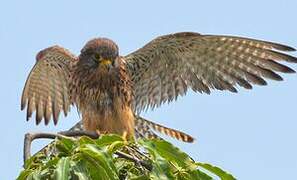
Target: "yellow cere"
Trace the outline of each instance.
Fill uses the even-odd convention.
[[[107,65],[111,64],[111,60],[108,59],[104,59],[100,61],[100,64]]]

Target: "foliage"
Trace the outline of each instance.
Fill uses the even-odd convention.
[[[109,179],[113,180],[122,179],[142,180],[151,179],[155,180],[160,179],[185,179],[189,180],[194,179],[208,180],[214,177],[218,177],[223,180],[232,180],[236,178],[221,169],[212,165],[194,161],[186,154],[171,144],[163,140],[140,140],[137,142],[124,140],[122,137],[115,135],[105,135],[96,140],[86,137],[82,137],[78,139],[70,138],[64,138],[60,140],[56,140],[54,144],[58,150],[54,155],[48,156],[42,153],[39,153],[27,160],[24,166],[24,170],[19,175],[18,180],[30,179],[52,179],[65,180],[72,179],[76,180],[99,179]]]

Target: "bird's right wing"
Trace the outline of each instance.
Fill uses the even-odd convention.
[[[41,51],[37,54],[36,59],[36,63],[30,73],[27,79],[23,92],[21,102],[21,109],[23,110],[27,107],[27,121],[31,117],[33,112],[36,111],[36,124],[39,124],[42,120],[44,118],[46,126],[49,122],[52,115],[53,116],[54,124],[56,124],[58,120],[59,113],[63,110],[66,117],[68,111],[70,110],[70,105],[72,104],[69,89],[71,68],[73,64],[77,62],[77,58],[67,50],[61,47],[57,46],[52,46]]]

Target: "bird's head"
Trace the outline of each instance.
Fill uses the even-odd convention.
[[[81,51],[81,53],[79,57],[80,61],[89,65],[94,68],[98,68],[97,67],[109,69],[115,65],[116,60],[119,55],[118,47],[115,42],[109,39],[105,38],[96,38],[87,42],[86,44]]]

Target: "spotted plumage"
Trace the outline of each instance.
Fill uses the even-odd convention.
[[[297,63],[297,58],[285,53],[287,51],[294,51],[293,47],[270,42],[246,38],[230,36],[204,35],[191,32],[182,32],[158,37],[139,49],[125,56],[120,56],[118,46],[111,40],[104,38],[97,38],[90,41],[83,47],[79,56],[74,56],[67,50],[58,46],[48,47],[37,54],[37,61],[30,74],[25,85],[22,98],[22,110],[27,106],[27,120],[31,117],[33,112],[36,111],[36,123],[39,124],[44,119],[46,125],[53,116],[54,124],[58,123],[58,117],[61,111],[67,114],[72,104],[77,106],[82,115],[82,122],[85,130],[98,131],[108,133],[127,134],[132,137],[139,136],[156,138],[154,131],[160,132],[186,142],[192,142],[193,138],[186,134],[154,123],[138,116],[139,113],[148,108],[155,108],[166,102],[170,102],[185,94],[190,89],[197,92],[210,94],[211,89],[226,90],[237,93],[237,85],[247,89],[252,89],[252,85],[267,85],[266,78],[279,81],[283,78],[275,72],[290,73],[296,72],[281,62],[285,61],[291,63]]]

